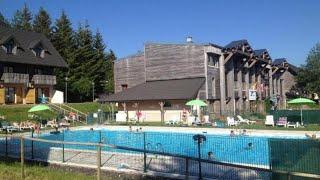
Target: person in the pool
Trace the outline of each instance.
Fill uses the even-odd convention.
[[[246,128],[245,130],[244,128],[241,134],[241,135],[246,136],[247,134]]]
[[[320,132],[317,133],[309,134],[305,133],[307,134],[305,134],[307,138],[315,140],[318,139],[320,139]]]
[[[208,159],[213,160],[214,159],[213,154],[213,152],[209,151],[208,154]]]
[[[253,147],[253,143],[251,142],[250,141],[245,149],[247,150],[251,150]]]
[[[129,132],[132,132],[132,126],[130,124],[129,128]]]
[[[235,134],[234,130],[231,130],[230,132],[230,136],[233,137],[235,136]]]

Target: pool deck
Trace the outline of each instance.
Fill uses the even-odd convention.
[[[231,128],[217,128],[195,127],[172,127],[168,126],[164,127],[158,126],[132,126],[132,130],[134,131],[137,129],[142,128],[142,131],[147,132],[163,132],[190,133],[198,133],[217,134],[226,135],[230,134],[230,130],[234,130],[236,134],[240,134],[241,133],[243,129],[235,127]],[[250,129],[246,129],[247,133],[247,135],[260,136],[265,136],[270,137],[279,136],[302,137],[306,137],[305,134],[312,134],[318,132],[316,131],[306,131],[298,130],[300,131],[290,130],[270,130]],[[88,130],[92,128],[96,130],[102,129],[113,130],[118,130],[129,131],[129,126],[99,125],[95,125],[97,126],[85,126],[75,127],[71,129],[74,130]]]

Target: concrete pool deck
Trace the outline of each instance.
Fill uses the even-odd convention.
[[[142,131],[147,132],[160,132],[183,133],[198,133],[217,134],[226,135],[230,134],[231,130],[235,131],[236,135],[241,133],[243,129],[241,128],[233,127],[235,128],[217,128],[195,127],[174,127],[168,126],[164,127],[160,126],[132,126],[132,130],[134,131],[137,129],[142,128]],[[250,129],[246,129],[247,133],[247,135],[258,136],[272,137],[277,136],[286,136],[304,138],[306,137],[305,134],[311,134],[319,132],[318,131],[314,131],[292,130],[280,130]],[[86,126],[74,127],[70,129],[73,130],[90,130],[91,127],[95,130],[103,129],[110,130],[116,130],[129,131],[129,126],[125,126],[105,125],[94,125],[90,126]]]

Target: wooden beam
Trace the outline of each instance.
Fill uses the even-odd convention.
[[[276,67],[275,70],[273,70],[271,75],[274,75],[277,71],[278,69],[279,71],[279,67]]]
[[[225,64],[230,60],[234,53],[229,53],[229,55],[225,58],[224,63]]]
[[[128,124],[129,120],[129,116],[127,108],[125,101],[123,104],[122,102],[122,105],[126,114],[126,121]]]
[[[249,64],[248,68],[249,67],[250,68],[258,61],[255,59],[253,59],[253,62]]]

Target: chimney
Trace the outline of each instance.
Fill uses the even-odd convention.
[[[186,42],[189,43],[193,43],[192,38],[193,37],[189,36],[186,38]]]

